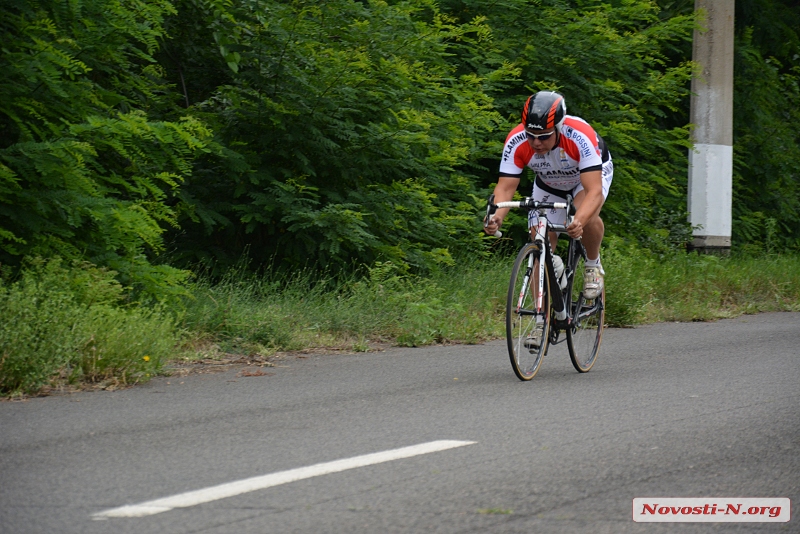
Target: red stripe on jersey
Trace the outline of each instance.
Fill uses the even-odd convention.
[[[526,141],[516,149],[515,154],[514,161],[517,166],[523,169],[530,161],[533,157],[534,153],[533,149],[527,141]]]
[[[574,129],[586,135],[598,155],[602,155],[598,145],[598,138],[596,133],[588,123],[580,119],[573,117],[567,117],[564,124],[565,126],[569,126]],[[577,155],[577,147],[575,147],[576,153]],[[568,152],[572,157],[572,153]]]
[[[516,147],[514,151],[514,163],[519,169],[524,169],[531,159],[532,159],[534,152],[526,138],[520,142]],[[518,126],[511,130],[506,139],[505,144],[507,144],[514,137],[518,135],[525,135],[525,131],[524,124],[519,124]]]
[[[519,133],[525,131],[524,124],[521,123],[511,130],[507,136],[506,140],[505,141],[506,143],[513,137]]]
[[[574,160],[580,161],[580,155],[578,147],[576,143],[572,140],[567,138],[562,135],[559,141],[558,147],[564,149],[568,156]]]

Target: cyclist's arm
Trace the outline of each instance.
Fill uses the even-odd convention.
[[[582,172],[580,176],[585,195],[575,215],[572,223],[568,228],[568,234],[572,237],[578,237],[582,234],[584,226],[594,217],[598,215],[604,202],[602,190],[602,170],[593,170],[586,172]]]
[[[498,180],[497,184],[494,190],[495,199],[495,203],[512,200],[515,193],[520,182],[520,178],[501,176]],[[508,208],[502,208],[497,210],[489,224],[483,229],[487,234],[492,235],[498,230],[507,214],[509,210]]]

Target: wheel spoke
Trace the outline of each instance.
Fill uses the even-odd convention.
[[[592,301],[587,301],[582,294],[582,280],[578,275],[583,274],[583,261],[579,261],[576,267],[576,276],[573,283],[571,309],[573,313],[573,321],[566,333],[571,360],[576,370],[582,373],[587,372],[593,367],[596,361],[602,339],[604,324],[604,313],[605,291]],[[592,302],[588,306],[587,302]]]
[[[509,356],[515,373],[521,380],[531,380],[538,370],[548,345],[550,333],[550,303],[546,288],[543,300],[544,308],[540,314],[536,312],[535,284],[531,269],[534,260],[538,257],[539,249],[534,243],[526,244],[516,258],[512,272],[507,299],[506,314],[506,330]],[[547,288],[547,279],[544,286]]]

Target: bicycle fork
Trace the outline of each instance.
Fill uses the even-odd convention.
[[[537,230],[537,238],[534,242],[539,242],[539,249],[540,253],[539,262],[538,290],[536,298],[536,316],[541,315],[543,306],[543,289],[544,243],[539,238],[544,222],[544,227],[546,230],[546,222],[540,218]],[[520,292],[518,297],[517,314],[522,310],[526,295],[530,287],[531,277],[536,259],[532,253],[528,257],[528,263]]]
[[[533,264],[534,262],[533,255],[528,256],[528,264],[526,269],[526,273],[523,279],[523,283],[520,289],[516,311],[518,315],[523,306],[525,299],[530,283],[531,275],[533,271]]]
[[[541,313],[543,306],[544,283],[545,275],[544,277],[545,268],[548,268],[549,279],[556,280],[556,284],[551,286],[551,302],[555,315],[556,321],[564,321],[567,317],[567,312],[559,285],[558,285],[552,265],[552,255],[546,235],[548,222],[546,217],[538,217],[536,241],[539,242],[539,273],[537,303],[537,313]]]
[[[526,295],[530,287],[531,277],[534,270],[536,260],[539,259],[536,301],[536,315],[541,316],[544,306],[544,290],[545,268],[548,268],[547,255],[550,254],[547,244],[546,239],[544,238],[547,226],[547,222],[544,217],[540,217],[538,222],[537,233],[535,240],[538,244],[539,254],[537,259],[532,253],[528,258],[528,263],[522,286],[518,297],[517,314],[522,310]],[[553,292],[552,303],[556,318],[559,322],[567,319],[567,312],[560,289]],[[555,280],[555,274],[552,268],[552,255],[551,255],[549,271],[550,278]]]

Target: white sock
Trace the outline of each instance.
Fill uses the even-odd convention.
[[[585,262],[585,267],[599,267],[601,266],[600,257],[598,256],[595,260],[589,259],[588,258]]]

